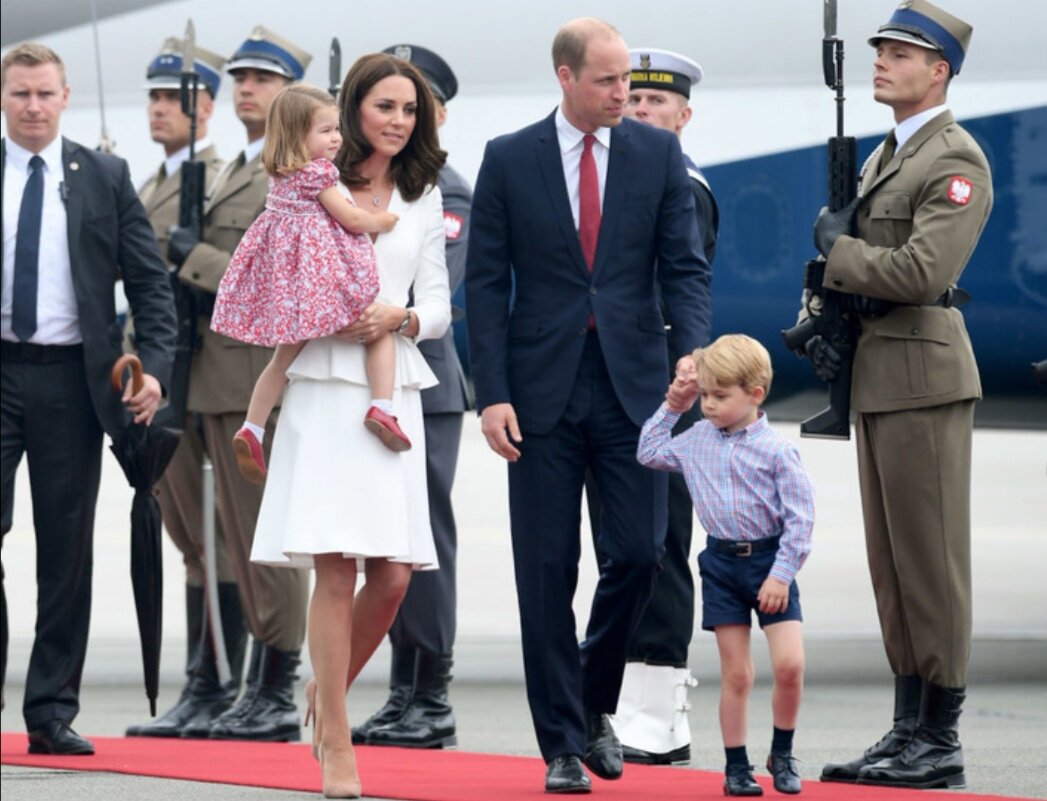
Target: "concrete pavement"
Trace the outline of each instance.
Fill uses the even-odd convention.
[[[1043,521],[1047,518],[1047,432],[977,429],[974,441],[973,545],[975,638],[968,703],[961,723],[970,791],[1047,798],[1047,767],[1042,744],[1047,741],[1047,624],[1043,616],[1042,574],[1047,555]],[[852,757],[878,738],[888,726],[892,698],[864,556],[853,444],[800,439],[795,423],[780,423],[772,407],[771,422],[797,441],[816,490],[817,516],[813,554],[801,573],[808,657],[808,686],[796,745],[805,779],[815,777],[824,761]],[[459,520],[459,631],[453,691],[463,749],[522,754],[537,754],[524,697],[509,539],[504,467],[484,444],[475,418],[466,421],[455,499]],[[85,734],[117,735],[146,714],[128,568],[128,515],[131,493],[113,459],[106,455],[96,532],[93,620],[77,729]],[[27,478],[24,468],[19,473],[13,530],[3,539],[11,642],[3,730],[21,730],[20,698],[33,630],[35,558]],[[4,800],[53,798],[185,797],[185,783],[126,777],[3,768]],[[690,664],[702,683],[693,693],[694,768],[717,769],[722,761],[716,722],[716,657],[711,635],[696,631]],[[165,540],[165,646],[162,665],[161,709],[175,700],[184,659],[183,573],[177,551]],[[388,660],[383,648],[349,695],[350,715],[359,720],[382,703]],[[750,756],[759,764],[770,732],[768,689],[761,681],[750,706]],[[296,798],[302,795],[199,784],[190,790],[194,798]],[[582,630],[596,570],[587,537],[583,537],[583,558],[575,612]],[[766,676],[765,647],[757,641],[758,674]]]

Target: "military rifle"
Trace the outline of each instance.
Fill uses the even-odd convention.
[[[189,158],[181,164],[178,225],[192,230],[198,238],[202,237],[206,173],[206,164],[196,159],[197,108],[199,77],[195,70],[195,29],[190,19],[186,27],[180,82],[181,111],[189,118]],[[167,427],[184,429],[187,403],[190,366],[197,342],[197,319],[201,300],[198,291],[179,280],[176,269],[171,269],[170,278],[175,298],[179,329],[168,403],[158,414],[158,420]]]
[[[333,37],[331,43],[329,53],[329,86],[328,90],[332,97],[337,101],[341,83],[341,52],[340,43],[337,37]]]
[[[826,409],[801,423],[800,436],[846,440],[850,438],[850,396],[853,354],[856,338],[854,323],[848,312],[850,296],[824,288],[823,281],[826,261],[820,256],[806,263],[803,286],[807,317],[789,329],[781,331],[786,346],[802,357],[807,343],[815,336],[821,336],[840,356],[840,368],[836,377],[829,382],[829,404]],[[844,135],[843,41],[837,35],[837,0],[824,0],[823,72],[826,85],[836,93],[836,135],[828,140],[828,209],[837,211],[847,206],[857,195],[856,154],[856,139]]]

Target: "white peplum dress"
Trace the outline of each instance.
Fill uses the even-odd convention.
[[[420,391],[438,382],[412,339],[395,333],[396,374],[393,404],[400,425],[412,442],[412,449],[399,454],[388,449],[362,423],[371,399],[364,366],[365,347],[350,340],[331,336],[308,342],[290,367],[270,459],[269,471],[252,547],[251,561],[275,566],[312,567],[314,554],[339,553],[350,559],[382,558],[413,565],[415,569],[437,569],[438,563],[429,520],[423,420]],[[442,337],[451,320],[448,274],[444,256],[445,232],[440,191],[434,186],[413,203],[405,203],[395,188],[388,209],[400,217],[393,231],[379,235],[374,245],[380,284],[379,302],[407,307],[409,290],[414,286],[413,310],[420,324],[417,340]]]

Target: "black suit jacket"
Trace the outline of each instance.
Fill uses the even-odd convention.
[[[669,378],[666,324],[671,324],[669,351],[682,354],[708,341],[711,315],[710,292],[711,270],[704,257],[692,192],[677,138],[668,132],[626,120],[613,129],[597,250],[591,274],[584,262],[565,184],[554,114],[537,123],[488,143],[473,199],[466,278],[470,355],[478,408],[511,401],[523,430],[546,434],[562,415],[581,360],[590,315],[594,316],[603,353],[616,394],[630,419],[639,427],[660,404]],[[659,285],[667,314],[660,310],[655,285]]]
[[[112,364],[121,355],[123,332],[116,318],[114,284],[122,277],[135,321],[138,353],[146,373],[154,375],[165,388],[170,378],[176,333],[176,317],[171,289],[151,226],[131,182],[127,162],[120,158],[88,149],[63,137],[62,146],[64,200],[66,208],[70,264],[77,305],[89,389],[98,420],[109,435],[116,435],[126,423],[127,415],[108,378]],[[6,139],[0,157],[0,181],[6,169]],[[10,268],[0,262],[0,270]]]

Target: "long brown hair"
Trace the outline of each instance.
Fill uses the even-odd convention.
[[[265,138],[261,159],[268,174],[275,176],[293,172],[307,165],[311,160],[306,144],[315,113],[323,107],[336,108],[337,104],[328,92],[304,83],[292,83],[284,88],[275,96],[268,110]]]
[[[358,166],[370,156],[374,150],[363,134],[359,120],[360,104],[375,85],[386,77],[398,75],[409,79],[415,86],[417,98],[415,127],[405,146],[392,160],[390,166],[390,178],[407,202],[417,200],[429,186],[435,184],[440,169],[445,163],[447,154],[439,146],[435,117],[435,100],[427,83],[418,70],[408,62],[383,53],[364,55],[356,61],[346,76],[341,89],[341,121],[343,144],[334,160],[344,183],[353,189],[366,186],[369,180],[359,173]]]

